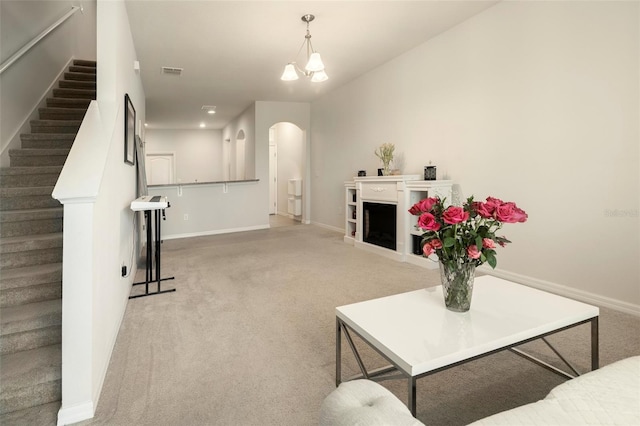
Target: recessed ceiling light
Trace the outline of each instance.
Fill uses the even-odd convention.
[[[206,127],[205,126],[205,123],[200,123],[199,127],[202,128]]]

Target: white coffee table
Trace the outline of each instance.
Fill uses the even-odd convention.
[[[552,347],[544,337],[566,329],[591,322],[591,369],[599,368],[598,318],[600,313],[597,307],[491,276],[483,276],[475,279],[471,309],[465,313],[451,312],[445,308],[441,286],[409,292],[343,306],[336,308],[336,386],[342,382],[341,363],[342,335],[344,334],[358,362],[362,375],[354,378],[384,379],[395,370],[408,379],[408,406],[414,417],[416,412],[416,380],[420,378],[502,350],[507,349],[570,379],[580,374]],[[572,371],[573,375],[534,358],[514,347],[539,338],[543,339]],[[351,337],[352,331],[391,363],[390,367],[369,371],[365,367]]]

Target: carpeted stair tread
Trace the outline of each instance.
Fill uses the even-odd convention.
[[[0,211],[0,223],[17,222],[37,220],[41,219],[62,218],[63,216],[63,207],[52,207],[54,208],[36,209],[15,210],[7,211]]]
[[[39,115],[40,119],[55,120],[81,120],[84,116],[86,112],[85,110],[77,108],[49,107],[45,107],[43,108],[39,108]]]
[[[0,242],[0,254],[6,255],[10,253],[16,253],[35,250],[45,250],[55,248],[61,248],[63,241],[63,234],[61,233],[56,233],[8,237],[3,238]]]
[[[0,335],[4,337],[11,334],[20,333],[45,328],[61,324],[62,304],[62,300],[51,300],[3,308],[0,317],[0,325],[1,323]]]
[[[61,379],[61,345],[57,344],[10,354],[5,354],[1,356],[1,364],[4,368],[0,372],[0,379],[2,383],[2,392],[12,391],[24,387],[26,382],[32,385]]]
[[[44,284],[54,282],[62,281],[62,263],[53,263],[51,264],[46,264],[7,269],[2,271],[2,278],[0,281],[0,290],[3,290]]]
[[[5,289],[0,290],[0,308],[33,303],[50,300],[60,300],[62,296],[62,286],[61,277],[57,282],[53,282],[42,284]],[[49,277],[50,281],[53,277]]]
[[[97,68],[97,61],[93,60],[79,59],[74,59],[73,62],[74,65]]]
[[[59,88],[72,88],[81,89],[96,90],[97,85],[96,82],[92,81],[70,80],[72,81],[64,80],[59,81]]]
[[[55,107],[76,108],[86,110],[91,102],[91,99],[73,98],[67,98],[57,97],[55,98],[47,98],[46,103],[47,107]]]
[[[3,354],[0,360],[1,365],[3,366],[1,376],[2,388],[0,392],[0,413],[4,414],[30,407],[34,404],[43,404],[55,402],[61,400],[61,344],[55,344],[9,354]],[[3,416],[2,418],[3,424],[18,424]],[[27,425],[44,423],[23,423]]]
[[[0,187],[5,188],[43,187],[53,187],[56,183],[63,166],[58,165],[54,166],[41,166],[37,167],[31,166],[16,166],[0,168]]]
[[[56,97],[75,98],[92,99],[96,99],[96,90],[83,89],[67,88],[58,88],[53,90],[53,96]]]
[[[6,188],[0,188],[0,197],[19,197],[30,196],[51,195],[55,186],[43,186],[41,187],[28,187]]]
[[[54,207],[52,208],[17,210],[12,210],[0,211],[0,237],[4,238],[9,237],[15,237],[23,235],[29,235],[46,234],[62,232],[63,220],[63,207]]]
[[[71,148],[51,148],[47,149],[39,148],[22,148],[18,149],[9,149],[9,156],[22,156],[26,157],[41,156],[68,156]]]
[[[57,399],[53,402],[52,402],[23,409],[0,414],[0,425],[30,426],[34,425],[43,426],[55,426],[57,423],[57,417],[60,406],[60,400]]]
[[[64,75],[64,79],[67,80],[91,81],[95,81],[96,79],[96,74],[91,73],[73,72],[65,72]]]
[[[62,170],[62,166],[48,166],[34,167],[22,166],[20,167],[10,167],[0,168],[0,176],[20,175],[43,174],[52,174],[56,173],[59,174]]]
[[[96,74],[96,67],[75,64],[71,66],[70,65],[69,70],[70,72],[83,73]]]

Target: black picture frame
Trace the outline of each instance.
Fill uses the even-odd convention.
[[[137,179],[137,185],[138,197],[148,195],[148,187],[146,177],[145,163],[143,142],[137,134],[135,137],[136,143],[136,149]]]
[[[125,94],[125,110],[124,145],[124,162],[131,165],[135,165],[135,157],[136,143],[135,139],[136,133],[136,112],[132,102],[128,94]]]

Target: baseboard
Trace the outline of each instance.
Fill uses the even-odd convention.
[[[231,228],[218,230],[207,231],[192,233],[179,234],[167,235],[163,235],[161,239],[166,240],[204,236],[223,234],[249,231],[265,229],[269,229],[270,226],[268,225],[258,225],[250,227],[235,228]]]
[[[525,285],[542,290],[587,303],[608,308],[636,316],[640,316],[640,306],[589,292],[569,287],[559,284],[503,270],[493,269],[485,265],[478,268],[478,271]]]
[[[57,424],[58,426],[62,426],[71,424],[86,420],[94,417],[95,411],[95,407],[91,401],[81,404],[77,404],[67,408],[61,408],[58,413]]]
[[[306,224],[311,224],[319,227],[337,232],[344,234],[345,232],[346,231],[342,228],[340,228],[313,221],[308,221],[310,222]]]

